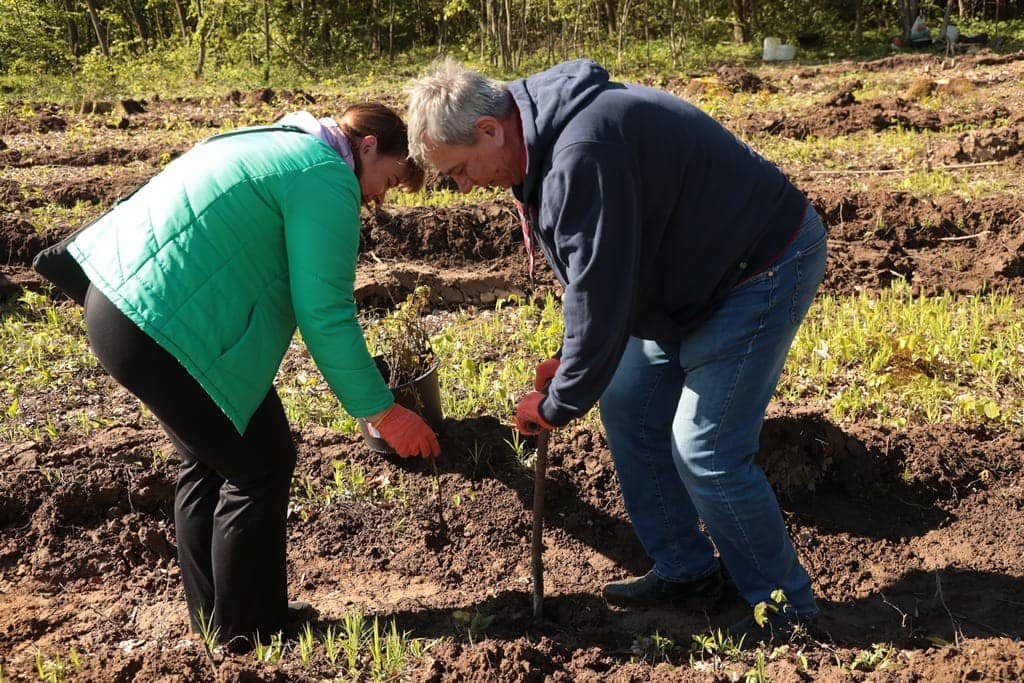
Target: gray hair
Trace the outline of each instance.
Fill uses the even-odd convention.
[[[427,164],[428,142],[455,145],[470,145],[476,142],[475,124],[481,116],[503,117],[510,109],[512,102],[506,83],[488,78],[463,66],[449,56],[435,61],[420,78],[409,85],[408,122],[409,152],[412,158],[422,165]]]

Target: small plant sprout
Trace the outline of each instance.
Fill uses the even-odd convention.
[[[323,634],[322,641],[325,652],[325,657],[328,663],[332,668],[336,666],[338,657],[341,651],[341,644],[338,633],[333,625],[329,625]]]
[[[661,635],[657,630],[652,636],[642,636],[634,639],[631,649],[634,654],[652,663],[663,662],[669,661],[671,656],[681,648],[671,639]]]
[[[690,652],[692,661],[694,657],[703,658],[707,656],[725,659],[735,658],[741,655],[744,638],[742,635],[737,641],[730,632],[717,629],[709,634],[693,634]]]
[[[298,637],[298,650],[301,663],[304,668],[309,668],[313,655],[315,651],[315,646],[316,642],[310,625],[307,622]]]
[[[257,662],[275,664],[279,663],[283,656],[285,648],[282,633],[279,631],[271,636],[269,643],[264,644],[258,632],[254,638],[255,642],[254,655]]]
[[[869,650],[865,650],[858,653],[849,667],[851,671],[855,671],[859,670],[866,671],[888,670],[898,668],[902,665],[891,658],[896,651],[892,645],[883,643],[874,643]]]
[[[197,614],[197,619],[200,637],[206,649],[208,655],[212,657],[214,650],[219,646],[220,626],[214,626],[212,613],[207,617],[201,607]]]
[[[464,632],[468,640],[471,645],[475,644],[477,636],[484,634],[494,620],[494,616],[490,615],[484,615],[478,612],[471,613],[465,610],[457,610],[452,613],[453,617],[460,626],[460,630]]]
[[[763,627],[768,621],[769,617],[769,613],[785,613],[789,608],[787,597],[781,589],[776,589],[770,594],[771,602],[765,601],[761,601],[754,606],[754,618],[757,624]]]
[[[72,653],[69,657],[69,664],[63,661],[59,653],[52,658],[45,658],[41,650],[36,649],[35,658],[35,667],[39,680],[49,683],[62,683],[70,673],[80,667],[80,661],[77,651],[72,647]],[[2,668],[0,668],[0,680],[2,680]]]
[[[745,683],[767,683],[768,679],[766,674],[765,665],[766,659],[764,650],[759,649],[755,655],[754,665],[745,675]]]
[[[515,461],[523,467],[527,467],[531,466],[530,458],[528,454],[528,446],[526,441],[517,429],[512,429],[511,439],[505,439],[504,442],[512,451]]]
[[[151,468],[157,471],[165,471],[168,465],[170,458],[170,454],[169,452],[159,448],[154,448],[152,451]]]
[[[361,609],[345,615],[343,622],[345,630],[344,639],[340,642],[345,655],[347,668],[350,675],[357,676],[359,669],[359,659],[364,637],[365,623],[365,617]]]
[[[474,440],[472,447],[468,451],[470,462],[472,463],[474,476],[476,476],[478,469],[483,457],[483,450],[478,441]]]

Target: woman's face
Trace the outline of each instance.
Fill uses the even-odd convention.
[[[377,143],[374,136],[367,136],[358,144],[358,152],[360,156],[360,173],[358,178],[364,203],[382,203],[386,192],[390,189],[396,187],[405,181],[408,173],[404,160],[398,157],[379,154],[377,150]]]

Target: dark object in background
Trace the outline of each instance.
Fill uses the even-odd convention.
[[[988,41],[988,33],[981,33],[974,35],[959,35],[958,43],[986,45]]]
[[[797,42],[800,47],[805,49],[819,47],[822,45],[822,37],[819,33],[813,32],[809,32],[805,33],[797,34]]]

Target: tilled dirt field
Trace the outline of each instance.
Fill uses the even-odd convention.
[[[581,424],[553,434],[545,536],[546,620],[536,625],[530,619],[530,534],[533,474],[514,463],[505,415],[445,421],[439,486],[448,500],[445,529],[437,521],[433,475],[427,464],[372,454],[359,439],[312,426],[295,433],[301,457],[297,476],[324,488],[335,460],[355,462],[375,487],[401,482],[408,494],[402,505],[372,497],[324,508],[298,509],[289,521],[289,574],[292,595],[319,607],[321,629],[359,608],[421,638],[440,639],[407,673],[414,680],[728,680],[743,677],[750,664],[689,661],[690,635],[733,623],[748,608],[732,595],[707,612],[618,610],[600,600],[602,583],[648,569],[623,508],[604,435]],[[837,423],[815,408],[778,402],[771,406],[759,457],[778,492],[789,527],[821,600],[827,637],[798,642],[766,663],[770,680],[1016,681],[1024,677],[1024,434],[947,424],[891,429],[865,422]],[[831,259],[824,290],[836,294],[877,291],[903,277],[920,293],[1001,291],[1024,297],[1024,207],[1021,173],[1024,168],[1024,55],[982,55],[946,60],[932,56],[895,57],[865,64],[721,70],[715,77],[659,84],[694,98],[711,86],[738,97],[767,88],[806,95],[806,105],[782,112],[760,107],[721,118],[748,139],[875,135],[892,126],[929,132],[926,165],[974,175],[982,188],[970,202],[951,195],[923,198],[894,187],[888,172],[900,169],[899,149],[888,159],[836,156],[834,165],[788,162],[784,167],[829,222]],[[111,423],[82,437],[0,444],[0,660],[6,680],[36,680],[35,653],[81,652],[77,680],[319,680],[339,675],[325,663],[270,665],[221,654],[213,668],[187,627],[170,514],[176,472],[170,444],[132,398],[96,369],[80,369],[62,381],[95,383],[89,400]],[[0,290],[5,297],[42,286],[27,267],[32,255],[140,183],[211,128],[249,117],[265,119],[309,103],[307,95],[258,93],[217,102],[148,100],[142,113],[81,114],[43,103],[0,130]],[[487,306],[511,294],[536,296],[556,288],[547,269],[532,284],[527,277],[512,206],[500,201],[447,208],[379,209],[366,215],[357,297],[366,306],[386,306],[420,283],[430,284],[440,308]],[[968,82],[972,98],[940,97],[927,107],[904,95],[923,77],[939,87]],[[21,398],[23,419],[44,423],[53,405],[68,406],[43,392]],[[890,669],[850,670],[858,654],[881,652],[876,643],[893,644]],[[852,95],[851,72],[875,76],[877,96],[859,100]],[[492,619],[470,638],[458,610]],[[660,652],[650,646],[655,633],[683,647]]]

